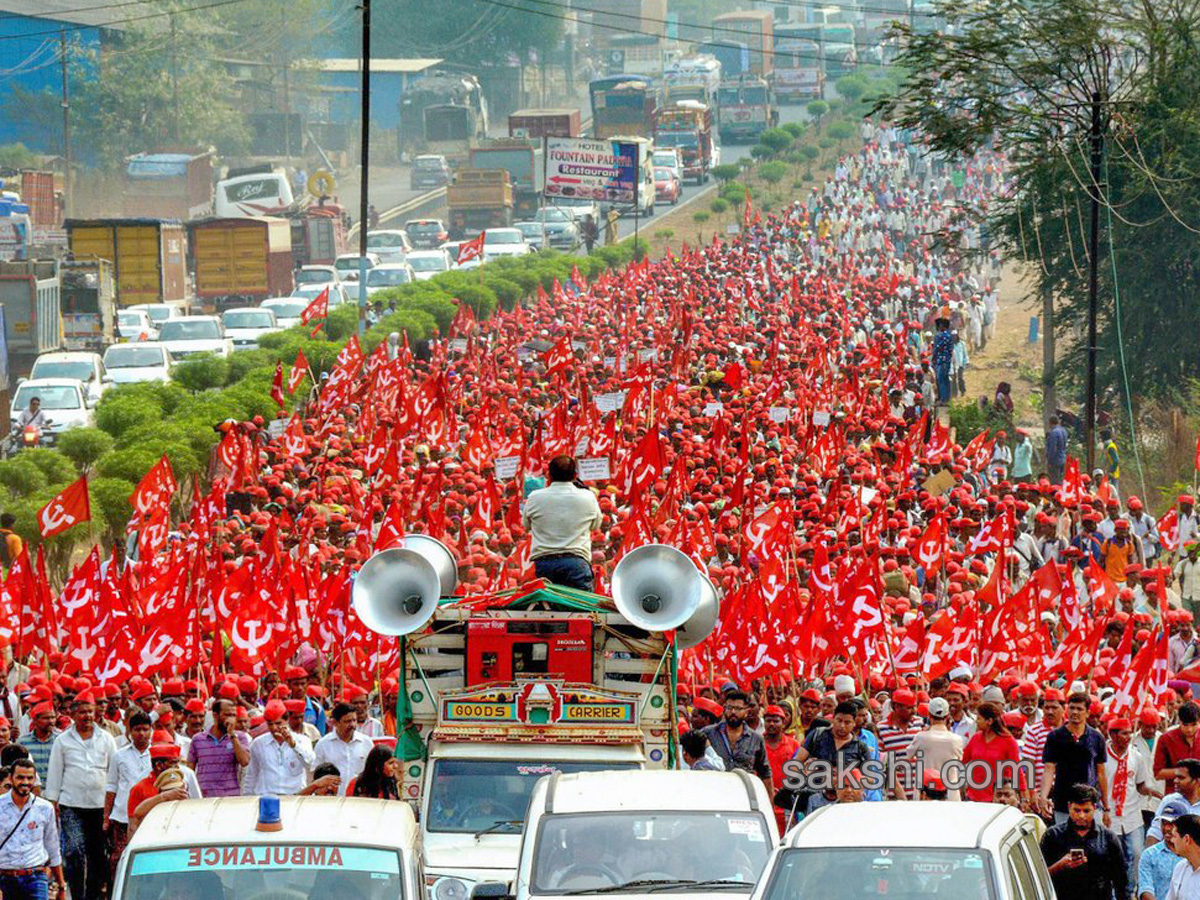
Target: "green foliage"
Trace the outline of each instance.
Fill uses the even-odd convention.
[[[820,153],[819,149],[809,144],[807,144],[799,148],[799,152],[808,163],[814,162],[819,157]]]
[[[795,137],[791,132],[783,128],[771,128],[764,131],[759,137],[759,143],[768,147],[774,153],[779,153],[788,148],[793,144]]]
[[[799,138],[805,131],[805,127],[803,123],[795,122],[788,122],[790,123],[785,123],[780,127],[786,132],[791,135],[793,139]]]
[[[489,318],[496,310],[498,303],[496,292],[484,284],[465,284],[457,289],[457,299],[466,304],[472,309],[478,319]]]
[[[56,449],[69,459],[81,472],[93,465],[102,457],[113,449],[115,442],[112,436],[98,428],[87,427],[66,430],[58,438]]]
[[[723,183],[729,182],[736,178],[740,173],[740,167],[735,163],[731,164],[724,164],[713,167],[711,171],[712,175],[719,181]]]
[[[829,125],[827,132],[828,136],[836,141],[843,141],[848,140],[854,137],[856,130],[854,125],[845,119],[836,121]]]
[[[818,99],[809,102],[806,106],[806,110],[819,129],[820,119],[830,111],[830,106],[828,102],[824,100]]]
[[[714,214],[720,215],[728,211],[730,207],[729,202],[722,198],[718,197],[711,201],[710,208]]]
[[[50,485],[74,481],[79,475],[71,461],[65,455],[49,448],[36,448],[25,451],[20,455],[25,459],[33,463],[42,473]]]
[[[759,177],[771,184],[778,184],[790,171],[788,166],[784,161],[774,160],[761,165],[757,171]]]
[[[697,224],[702,224],[710,219],[710,213],[702,210],[693,213],[692,218]]]
[[[653,232],[653,237],[660,240],[667,241],[671,240],[675,234],[674,229],[658,229]]]
[[[861,74],[856,73],[843,76],[837,79],[835,86],[839,95],[849,103],[853,103],[861,98],[868,88],[868,79]]]
[[[266,367],[270,368],[272,375],[277,361],[283,361],[286,369],[290,366],[292,360],[284,360],[277,353],[259,348],[254,350],[237,351],[230,357],[225,385],[233,385],[238,383],[251,371]]]
[[[108,391],[101,400],[96,409],[96,421],[99,428],[117,439],[128,429],[143,422],[156,421],[160,420],[164,412],[162,406],[157,400],[138,392],[127,391],[125,385]]]
[[[985,408],[977,402],[967,400],[959,403],[952,403],[949,410],[950,427],[955,430],[955,440],[962,446],[986,429],[993,434],[998,430],[1008,430],[1012,424],[991,404]]]
[[[176,366],[173,372],[173,377],[178,384],[190,391],[197,392],[222,387],[228,382],[230,373],[230,361],[211,353],[203,353],[187,359]]]
[[[511,311],[524,295],[521,285],[515,281],[498,275],[485,276],[485,285],[495,293],[500,309]],[[439,323],[439,328],[443,327]]]
[[[744,204],[747,191],[747,186],[741,182],[733,181],[722,186],[719,191],[719,197],[732,205],[739,205]],[[749,192],[752,197],[754,196],[754,190],[750,188]]]
[[[0,461],[0,484],[7,488],[10,494],[17,497],[26,497],[46,489],[50,483],[45,474],[33,460],[29,458],[29,451],[23,451],[11,459]]]
[[[137,486],[133,482],[117,478],[103,478],[89,479],[89,497],[92,508],[93,520],[99,521],[113,535],[119,535],[123,533],[131,515],[132,510],[129,501]]]
[[[27,169],[37,168],[38,163],[38,156],[21,142],[0,145],[0,168]]]
[[[324,335],[328,340],[336,342],[343,342],[358,331],[359,313],[358,306],[352,303],[334,307],[325,321],[322,331]]]
[[[763,144],[758,144],[750,148],[750,153],[753,158],[757,160],[761,160],[766,159],[774,155],[774,151],[769,147]]]

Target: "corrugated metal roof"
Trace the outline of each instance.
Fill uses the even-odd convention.
[[[77,0],[0,0],[0,16],[7,18],[19,16],[48,20],[50,24],[61,22],[78,25],[125,30],[127,20],[161,11],[150,3],[130,3],[114,7],[105,7],[95,4],[81,3]]]

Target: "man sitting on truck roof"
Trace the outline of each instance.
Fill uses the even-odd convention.
[[[532,492],[527,499],[523,513],[523,524],[530,532],[532,540],[531,553],[537,577],[565,587],[588,591],[593,589],[591,532],[602,525],[601,511],[595,495],[577,480],[577,464],[573,457],[561,455],[551,459],[548,468],[549,486]]]

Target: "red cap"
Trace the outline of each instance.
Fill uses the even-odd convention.
[[[232,682],[222,682],[215,692],[218,698],[229,700],[236,700],[240,695],[238,685]]]
[[[299,666],[292,665],[285,668],[283,674],[283,681],[290,681],[304,679],[308,679],[308,674],[306,670]]]
[[[271,700],[266,706],[263,713],[264,717],[267,722],[276,722],[284,718],[287,712],[283,701],[277,700]]]
[[[139,700],[157,693],[153,686],[147,682],[136,684],[131,691],[131,698],[134,700]]]
[[[176,760],[180,758],[181,754],[181,748],[177,745],[173,743],[158,742],[152,744],[150,748],[150,755],[152,760],[157,759]]]
[[[783,708],[777,705],[768,705],[763,712],[764,716],[775,716],[781,718],[783,718],[785,714]]]
[[[42,715],[54,715],[55,711],[53,705],[48,701],[43,701],[32,708],[31,713],[31,717],[35,718]]]
[[[722,717],[723,711],[722,706],[709,698],[703,697],[697,697],[693,703],[694,708],[708,713],[718,718]]]
[[[247,675],[242,675],[237,680],[237,687],[242,694],[252,694],[258,689],[258,682],[254,677]]]
[[[198,714],[202,714],[206,712],[205,706],[203,702],[197,698],[193,698],[184,703],[184,709],[189,713]]]
[[[282,702],[287,713],[291,714],[302,713],[305,711],[306,705],[305,701],[302,699],[290,699]]]
[[[902,688],[893,692],[892,699],[893,705],[915,706],[917,701],[915,693],[907,688]]]
[[[1043,695],[1043,701],[1055,701],[1061,703],[1065,703],[1065,695],[1060,689],[1054,688],[1047,688]]]
[[[810,701],[818,704],[823,700],[821,695],[815,688],[808,688],[800,694],[800,701]]]
[[[1119,717],[1111,720],[1108,724],[1108,728],[1110,732],[1119,730],[1123,731],[1132,730],[1132,724],[1127,717]]]
[[[163,682],[161,693],[164,695],[178,695],[184,693],[184,687],[182,679],[169,679]]]
[[[1161,722],[1161,717],[1157,710],[1151,707],[1145,707],[1138,713],[1138,720],[1140,724],[1150,726],[1156,726]]]

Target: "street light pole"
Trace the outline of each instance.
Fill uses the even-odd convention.
[[[1091,100],[1090,159],[1091,181],[1089,192],[1091,196],[1089,250],[1090,256],[1089,265],[1087,340],[1086,407],[1085,418],[1086,461],[1088,475],[1095,469],[1096,379],[1097,357],[1098,276],[1100,201],[1100,184],[1103,153],[1103,133],[1101,125],[1101,94],[1094,90]]]
[[[360,336],[365,333],[367,324],[367,258],[369,155],[370,103],[370,52],[371,0],[362,0],[361,116],[360,131],[360,170],[359,263],[359,294],[358,303]]]
[[[64,180],[64,214],[69,215],[73,208],[72,169],[72,158],[70,136],[70,115],[68,73],[68,54],[65,28],[60,28],[61,106],[62,111],[63,149],[65,175]]]

